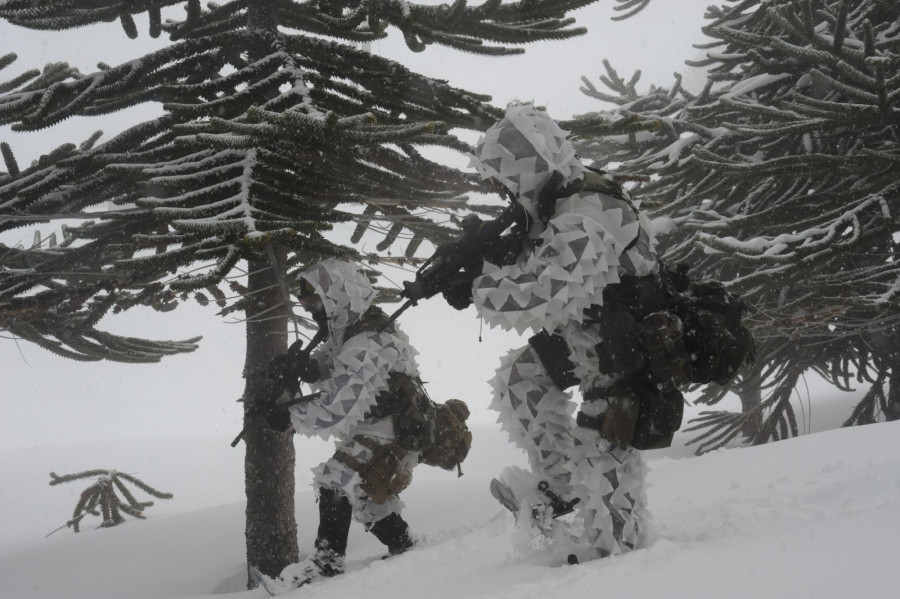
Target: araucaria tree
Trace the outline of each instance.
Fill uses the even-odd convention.
[[[900,419],[900,229],[897,218],[900,213],[900,4],[891,0],[733,0],[707,10],[707,58],[694,64],[709,69],[706,87],[691,94],[678,83],[670,89],[654,87],[646,94],[636,92],[637,76],[626,82],[607,64],[606,93],[586,79],[583,92],[618,106],[605,115],[610,127],[631,127],[630,132],[582,144],[582,151],[602,164],[621,161],[620,171],[653,176],[637,190],[656,216],[671,216],[677,229],[663,241],[666,259],[691,263],[697,275],[722,278],[754,307],[753,328],[758,345],[758,362],[736,388],[745,404],[743,413],[711,412],[702,418],[701,450],[719,446],[743,432],[756,444],[799,433],[790,401],[805,371],[817,371],[841,388],[849,388],[851,376],[871,385],[847,424]],[[722,389],[709,389],[701,399],[712,404],[723,397]]]
[[[240,0],[203,6],[198,0],[10,0],[0,3],[0,17],[11,24],[34,29],[69,29],[117,19],[131,38],[138,34],[133,15],[148,13],[150,36],[168,35],[172,44],[138,59],[84,74],[65,64],[49,65],[44,71],[13,76],[0,85],[0,122],[22,132],[49,127],[72,115],[100,116],[143,103],[161,102],[165,113],[105,141],[63,146],[21,169],[8,145],[2,149],[7,171],[0,173],[0,230],[65,219],[61,242],[26,249],[0,248],[0,328],[72,358],[153,361],[166,354],[192,350],[196,341],[156,342],[111,335],[96,328],[102,316],[144,304],[165,311],[191,295],[206,302],[211,295],[224,312],[242,311],[247,320],[245,419],[248,562],[271,576],[299,558],[294,510],[293,444],[290,436],[271,432],[252,410],[272,358],[286,350],[290,313],[284,285],[287,273],[329,256],[361,256],[326,233],[337,223],[353,221],[388,228],[388,241],[404,231],[414,249],[420,239],[445,240],[449,229],[435,225],[434,213],[447,213],[464,205],[463,194],[478,188],[471,177],[431,161],[419,151],[424,145],[469,150],[451,130],[487,128],[501,113],[487,98],[412,72],[396,62],[369,53],[357,45],[399,31],[413,52],[438,44],[491,57],[522,52],[514,44],[567,38],[583,33],[566,14],[595,0],[489,0],[473,7],[463,0],[436,6],[402,0]],[[162,9],[185,8],[186,18],[162,21]],[[7,68],[16,57],[8,55],[0,65]]]

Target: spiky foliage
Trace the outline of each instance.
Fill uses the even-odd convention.
[[[134,476],[114,470],[95,469],[61,476],[51,472],[51,486],[89,478],[95,478],[94,482],[82,491],[73,511],[72,517],[63,527],[72,528],[75,533],[79,532],[81,520],[90,514],[102,518],[100,528],[112,527],[125,522],[125,514],[140,519],[145,519],[144,510],[153,505],[153,501],[138,501],[132,492],[125,483],[127,482],[157,499],[171,499],[174,495],[159,491]]]
[[[75,219],[108,202],[116,207],[69,227],[72,244],[59,254],[71,263],[93,265],[92,278],[116,283],[101,293],[114,307],[177,301],[173,294],[199,291],[220,285],[241,259],[267,259],[265,245],[279,242],[291,253],[287,267],[349,252],[323,236],[335,224],[355,218],[349,204],[366,206],[362,220],[396,223],[391,239],[403,228],[412,233],[416,245],[435,228],[416,208],[447,210],[459,207],[458,195],[475,188],[466,177],[424,158],[416,147],[430,145],[468,149],[447,131],[450,127],[483,128],[499,114],[481,97],[409,71],[397,63],[313,34],[325,34],[352,42],[383,38],[389,25],[399,28],[414,51],[434,42],[488,55],[522,52],[502,44],[569,37],[584,32],[558,16],[589,1],[506,4],[419,6],[397,1],[311,2],[241,0],[201,10],[199,2],[6,2],[0,9],[0,16],[12,23],[38,29],[64,29],[118,17],[129,32],[132,13],[151,12],[151,34],[167,31],[175,43],[139,59],[84,75],[62,63],[12,80],[0,101],[0,122],[22,131],[42,129],[73,115],[101,115],[144,102],[160,101],[167,113],[100,144],[66,145],[24,171],[9,161],[0,196],[1,230],[22,226],[35,217]],[[59,261],[36,261],[31,270],[4,274],[0,287],[4,299],[34,292],[65,272]],[[184,21],[162,23],[158,16],[161,7],[184,3],[188,15]]]
[[[612,17],[612,20],[624,20],[637,14],[649,5],[650,0],[616,0],[616,5],[613,10],[623,13],[619,15]]]
[[[694,64],[708,69],[707,85],[696,94],[683,89],[679,78],[671,89],[652,87],[648,94],[635,91],[639,73],[627,82],[608,65],[602,80],[610,92],[601,91],[585,78],[583,92],[618,106],[604,118],[632,121],[640,131],[582,143],[580,150],[602,164],[621,161],[620,171],[653,175],[653,180],[636,186],[638,195],[647,200],[653,215],[670,217],[678,229],[663,241],[666,259],[691,263],[697,275],[724,279],[753,306],[752,322],[760,360],[734,389],[745,402],[745,414],[705,413],[700,451],[715,448],[744,431],[755,444],[799,434],[790,399],[805,372],[816,371],[846,390],[854,376],[879,388],[890,370],[893,401],[883,401],[885,419],[900,418],[900,346],[897,342],[900,317],[900,263],[897,259],[897,217],[900,201],[900,6],[879,0],[736,0],[708,8],[705,33],[715,41],[705,45],[707,59]],[[700,399],[715,404],[726,391],[710,385]],[[857,409],[854,422],[875,420],[874,410]],[[865,396],[870,399],[881,393],[873,389]]]
[[[118,19],[129,36],[138,34],[133,15],[148,12],[151,36],[167,33],[172,43],[143,57],[85,73],[63,63],[12,78],[0,91],[0,122],[23,132],[51,126],[70,116],[101,116],[142,103],[159,102],[165,114],[119,133],[105,142],[63,146],[24,169],[6,148],[7,173],[0,173],[0,231],[44,221],[67,224],[65,247],[0,253],[23,267],[0,271],[0,327],[75,353],[112,358],[113,347],[93,334],[100,315],[142,304],[165,310],[192,296],[207,302],[211,295],[223,312],[242,311],[247,321],[245,416],[248,562],[273,577],[298,557],[293,505],[293,446],[290,437],[270,432],[252,409],[264,385],[267,364],[286,349],[289,311],[286,274],[329,256],[346,256],[378,262],[401,235],[409,240],[404,252],[411,255],[423,239],[441,242],[453,231],[440,223],[465,206],[465,193],[480,189],[474,178],[426,158],[423,147],[469,150],[451,129],[484,130],[502,114],[485,96],[467,92],[359,48],[356,43],[383,39],[391,28],[401,33],[412,52],[437,44],[489,57],[523,52],[517,45],[540,40],[561,40],[583,33],[566,14],[595,0],[488,0],[472,7],[464,0],[438,5],[397,0],[240,0],[203,6],[198,0],[8,0],[0,4],[0,18],[26,28],[59,30]],[[336,225],[356,223],[355,244],[369,228],[387,234],[374,254],[363,256],[331,233]],[[185,18],[163,21],[163,8],[184,7]],[[154,345],[156,351],[190,349],[190,342]],[[70,314],[82,317],[80,325],[63,335]],[[42,307],[26,313],[16,310],[26,300]]]

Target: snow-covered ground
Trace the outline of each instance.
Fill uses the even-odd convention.
[[[682,447],[646,453],[651,468],[649,496],[658,538],[647,549],[576,566],[548,567],[513,550],[513,517],[490,498],[488,482],[503,466],[525,462],[495,426],[479,425],[464,476],[422,466],[405,494],[407,518],[421,542],[418,549],[386,561],[376,540],[355,524],[351,531],[348,574],[294,591],[291,597],[390,599],[420,597],[432,599],[619,597],[685,599],[897,597],[893,576],[900,531],[900,422],[824,432],[761,447],[722,450],[696,458]],[[74,444],[0,452],[0,470],[5,474],[0,494],[0,595],[3,599],[167,599],[229,595],[236,598],[263,598],[263,590],[245,591],[242,450],[229,448],[230,437],[217,435]],[[67,520],[85,483],[79,481],[50,488],[48,472],[69,473],[92,468],[118,468],[176,496],[147,509],[147,521],[133,520],[112,529],[95,529],[96,519],[85,521],[81,534],[66,530],[43,536]],[[328,455],[327,443],[298,438],[297,508],[302,552],[311,549],[316,523],[316,512],[307,469]]]

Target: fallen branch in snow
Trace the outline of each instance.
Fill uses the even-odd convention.
[[[125,521],[124,513],[144,520],[143,510],[153,505],[152,501],[139,502],[121,479],[129,482],[151,495],[161,499],[170,499],[174,495],[158,491],[133,476],[113,470],[96,469],[62,476],[52,472],[50,486],[90,477],[98,477],[94,483],[82,491],[73,513],[73,517],[62,526],[49,533],[46,537],[64,528],[73,528],[75,533],[79,532],[80,521],[89,514],[102,517],[101,528],[115,526]],[[117,490],[123,495],[125,502],[117,495]]]

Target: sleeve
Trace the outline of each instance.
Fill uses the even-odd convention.
[[[392,372],[400,372],[417,377],[418,372],[415,362],[415,353],[403,334],[364,332],[349,339],[336,351],[330,376],[317,384],[314,389],[320,392],[319,398],[311,402],[291,407],[292,422],[296,431],[306,435],[327,438],[334,435],[349,437],[354,429],[376,403],[378,395],[388,387],[388,378]]]
[[[639,224],[636,217],[626,218],[624,209],[607,207],[598,202],[576,196],[564,206],[558,206],[557,214],[548,223],[533,252],[512,265],[501,267],[485,262],[483,273],[473,282],[473,299],[479,313],[489,325],[523,333],[530,330],[536,332],[543,328],[551,331],[571,321],[582,322],[584,310],[590,305],[602,303],[602,292],[607,285],[619,282],[620,257],[630,241],[639,233]]]

